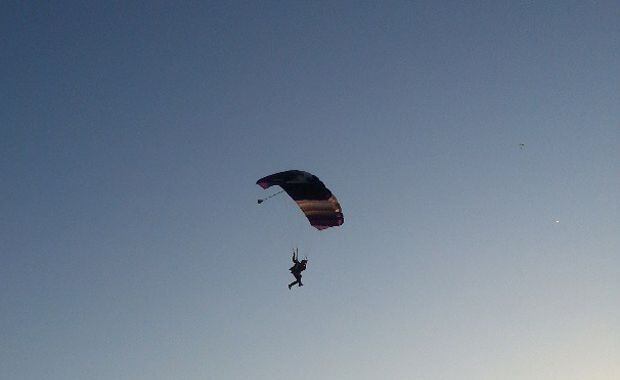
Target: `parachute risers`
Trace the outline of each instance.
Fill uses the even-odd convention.
[[[271,198],[272,198],[284,192],[284,190],[281,190],[267,197],[260,199],[257,200],[257,203],[260,204]]]
[[[290,170],[273,174],[260,179],[256,183],[264,189],[276,185],[280,186],[283,190],[266,198],[257,200],[259,204],[272,197],[284,191],[295,201],[307,218],[312,226],[320,230],[341,225],[345,222],[341,207],[337,199],[319,178],[305,171],[294,170]]]

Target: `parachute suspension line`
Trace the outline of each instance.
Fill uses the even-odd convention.
[[[257,201],[258,204],[260,204],[271,198],[272,198],[284,192],[286,190],[281,190],[265,198],[259,199]]]

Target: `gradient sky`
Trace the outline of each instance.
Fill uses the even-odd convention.
[[[0,5],[0,379],[123,379],[305,380],[446,379],[618,380],[620,369],[620,2],[614,1],[355,2],[219,2],[3,1]],[[324,180],[341,202],[346,220],[342,227],[319,232],[311,228],[289,198],[279,196],[258,207],[256,199],[270,194],[254,184],[259,177],[286,169],[308,170]],[[288,291],[290,250],[296,243],[311,259],[302,287]]]

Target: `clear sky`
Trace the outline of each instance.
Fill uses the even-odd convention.
[[[0,379],[123,379],[305,380],[446,379],[616,380],[620,378],[620,5],[619,1],[490,1],[214,2],[10,1],[0,3]],[[290,168],[318,174],[340,200],[346,217],[344,226],[320,232],[311,228],[289,198],[279,196],[260,206],[255,201],[271,193],[254,185],[259,177]],[[290,250],[296,243],[311,259],[302,287],[288,291]]]

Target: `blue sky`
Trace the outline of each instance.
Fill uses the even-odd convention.
[[[0,6],[1,90],[0,122],[0,377],[10,379],[377,379],[616,379],[620,377],[620,217],[618,200],[620,184],[620,5],[616,2],[357,2],[5,2]],[[256,199],[270,194],[254,184],[259,177],[286,169],[308,170],[323,179],[341,202],[346,220],[342,227],[319,232],[311,228],[291,200],[280,196],[258,207]],[[287,290],[290,250],[296,243],[311,258],[302,289]]]

